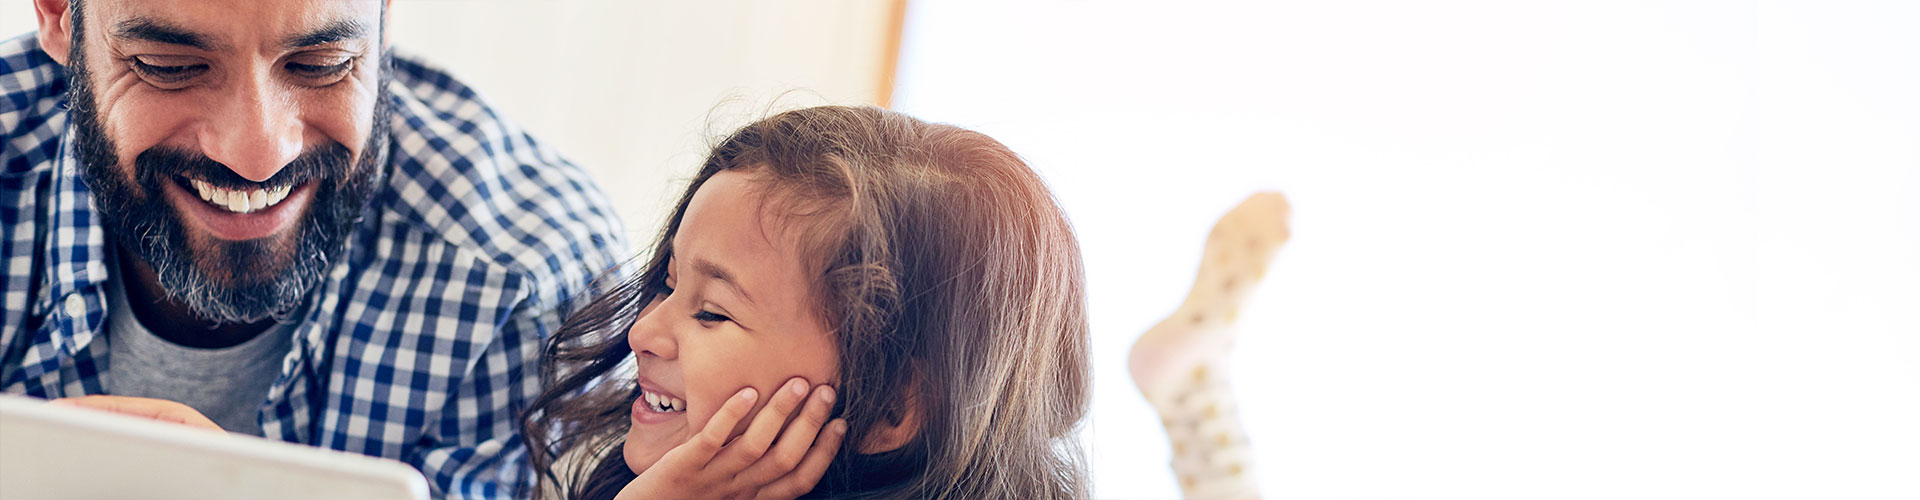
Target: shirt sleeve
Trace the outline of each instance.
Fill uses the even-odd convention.
[[[539,389],[539,366],[542,340],[558,325],[564,312],[555,307],[542,307],[530,301],[522,301],[503,323],[493,341],[486,346],[441,413],[439,420],[407,460],[429,480],[436,498],[461,499],[498,499],[522,497],[529,493],[533,478],[518,430],[519,412],[536,396]]]

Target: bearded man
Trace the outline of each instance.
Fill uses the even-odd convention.
[[[0,389],[47,399],[109,394],[134,404],[161,400],[184,404],[228,431],[401,460],[421,470],[439,498],[509,496],[529,481],[515,425],[517,413],[537,391],[541,341],[597,273],[615,266],[624,249],[614,211],[586,174],[496,115],[474,92],[429,64],[390,54],[384,0],[33,0],[39,31],[0,44],[0,165],[0,347]]]

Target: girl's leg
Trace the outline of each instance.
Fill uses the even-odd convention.
[[[1130,351],[1130,368],[1136,384],[1161,417],[1173,451],[1172,465],[1185,497],[1190,500],[1257,499],[1259,495],[1252,475],[1250,447],[1237,414],[1224,363],[1233,341],[1233,325],[1243,301],[1265,273],[1274,253],[1288,240],[1290,207],[1280,193],[1266,192],[1253,195],[1223,216],[1211,231],[1193,289],[1177,311],[1140,337]]]

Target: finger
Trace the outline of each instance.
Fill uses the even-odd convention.
[[[835,419],[822,431],[804,457],[792,471],[760,489],[757,499],[762,500],[788,499],[797,498],[812,491],[822,477],[839,449],[847,431],[847,422],[843,419]]]
[[[731,432],[750,411],[758,396],[757,391],[750,386],[738,392],[724,403],[709,420],[703,428],[686,443],[670,451],[668,455],[679,453],[685,454],[690,459],[698,459],[689,463],[703,466],[709,463],[724,447]]]
[[[788,473],[800,462],[814,443],[815,438],[829,420],[835,394],[834,388],[823,385],[816,388],[798,417],[785,427],[777,441],[765,455],[740,475],[740,481],[747,485],[756,486],[767,483]]]
[[[631,490],[646,497],[658,497],[662,491],[685,491],[698,485],[719,484],[731,479],[733,474],[714,474],[704,469],[723,447],[730,432],[751,409],[758,393],[749,386],[727,399],[702,428],[685,442],[671,449],[652,465],[646,468],[622,493]]]
[[[222,430],[219,426],[193,408],[177,402],[159,399],[101,395],[90,395],[76,398],[65,398],[53,401],[52,404],[77,406],[143,418],[214,430]]]
[[[804,378],[796,377],[788,380],[770,399],[766,407],[760,410],[742,436],[726,447],[715,460],[715,465],[730,473],[737,473],[751,466],[764,455],[785,424],[789,415],[805,400],[808,393],[808,383]]]

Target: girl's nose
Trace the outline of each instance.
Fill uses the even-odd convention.
[[[663,359],[674,359],[677,355],[677,343],[665,318],[670,315],[661,313],[661,306],[666,299],[656,296],[643,310],[628,333],[629,344],[636,356],[651,356]]]

